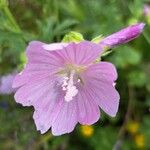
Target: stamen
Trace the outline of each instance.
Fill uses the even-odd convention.
[[[66,91],[65,100],[66,101],[68,102],[72,100],[74,96],[76,96],[78,92],[78,88],[77,90],[76,86],[74,86],[73,78],[75,73],[74,69],[73,72],[72,70],[69,79],[68,77],[64,77],[63,83],[62,86],[62,90]],[[80,82],[79,80],[78,82]]]
[[[81,82],[80,78],[79,80],[78,78],[77,82]]]

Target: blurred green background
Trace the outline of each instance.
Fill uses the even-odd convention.
[[[150,11],[146,15],[143,11],[145,5],[150,5],[150,1],[146,0],[63,0],[0,0],[0,76],[6,75],[22,68],[25,60],[24,57],[25,48],[30,40],[38,40],[49,43],[58,41],[59,42],[65,34],[72,30],[82,33],[87,40],[90,40],[96,36],[101,35],[106,36],[127,26],[139,22],[145,22],[146,26],[142,35],[137,39],[125,45],[115,48],[112,53],[103,59],[111,62],[116,65],[119,75],[116,86],[121,96],[119,111],[116,118],[112,118],[103,113],[99,122],[92,126],[84,126],[78,125],[74,131],[70,134],[57,137],[52,136],[50,131],[43,135],[37,132],[32,117],[33,111],[33,107],[23,107],[14,101],[13,95],[0,95],[0,150],[84,150],[133,150],[142,149],[146,150],[150,149],[150,65]]]

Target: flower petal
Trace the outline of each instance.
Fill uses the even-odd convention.
[[[61,108],[57,117],[56,119],[55,117],[55,121],[52,124],[52,134],[55,135],[61,135],[63,134],[72,132],[75,127],[75,126],[77,123],[77,112],[76,101],[66,102],[64,100],[64,102]]]
[[[23,86],[18,89],[15,95],[15,98],[16,102],[20,103],[21,104],[24,106],[28,106],[35,105],[33,104],[37,101],[42,101],[44,99],[45,93],[46,95],[48,91],[51,96],[49,97],[50,99],[54,97],[55,96],[55,92],[54,87],[56,83],[55,80],[55,78],[51,78],[47,77],[48,78],[45,78],[36,82],[32,83],[33,84],[28,84]]]
[[[89,67],[88,68],[86,71],[87,76],[92,76],[92,78],[96,78],[112,82],[116,81],[117,77],[117,73],[116,69],[114,65],[108,62],[104,62],[105,61],[92,65]]]
[[[33,117],[38,131],[39,129],[43,135],[43,133],[44,133],[51,128],[52,128],[52,134],[57,136],[60,135],[71,132],[74,128],[77,123],[77,115],[76,102],[74,101],[69,102],[69,103],[64,101],[64,96],[62,96],[59,92],[59,94],[56,98],[49,100],[41,107],[35,109],[34,115]],[[46,100],[48,97],[45,99]]]
[[[61,66],[62,62],[62,60],[58,55],[57,57],[55,51],[48,51],[43,48],[43,44],[44,45],[46,44],[38,41],[33,41],[31,42],[30,42],[28,46],[26,51],[28,60],[28,63],[44,63],[54,66],[52,65],[57,66]]]
[[[83,124],[84,125],[89,125],[93,124],[98,121],[98,120],[100,117],[100,112],[97,102],[96,104],[94,100],[93,102],[93,98],[92,100],[91,97],[89,93],[87,93],[87,91],[83,88],[85,87],[81,88],[80,87],[79,92],[76,99],[77,100],[78,112],[78,119],[79,123]]]
[[[16,76],[13,82],[13,88],[16,88],[28,83],[32,82],[37,81],[48,76],[50,76],[63,67],[63,64],[62,59],[53,52],[50,52],[43,49],[42,47],[44,43],[36,41],[32,41],[27,48],[27,52],[28,62],[24,69],[21,73]]]
[[[41,65],[40,63],[39,66],[39,70],[38,67],[35,66],[38,65],[38,64],[31,64],[29,65],[27,64],[23,71],[15,76],[15,77],[13,81],[13,88],[17,88],[24,85],[25,84],[31,84],[35,82],[45,78],[47,77],[51,77],[52,75],[53,72],[54,74],[54,69],[50,69],[52,68],[47,66],[49,65],[43,65],[45,64]],[[44,67],[46,68],[48,69],[44,69]]]
[[[82,78],[84,78],[84,86],[87,91],[91,97],[91,99],[97,103],[100,107],[103,110],[109,115],[113,117],[115,116],[118,110],[119,102],[120,97],[117,91],[113,85],[113,82],[107,81],[104,77],[104,79],[100,77],[101,78],[96,77],[95,79],[95,74],[93,70],[93,76],[91,73],[91,76],[87,75],[87,73],[86,72]]]
[[[66,47],[62,50],[56,52],[57,54],[63,58],[66,62],[67,63],[79,65],[86,65],[91,63],[98,57],[99,57],[102,51],[101,49],[101,45],[100,47],[99,44],[94,43],[87,41],[83,41],[79,43],[71,43]]]
[[[98,83],[97,84],[97,80],[94,84],[92,81],[92,85],[91,84],[91,82],[89,86],[91,86],[92,86],[92,90],[90,87],[89,90],[90,90],[89,93],[91,93],[93,95],[93,99],[95,99],[99,105],[101,109],[107,113],[109,115],[113,117],[115,117],[117,112],[118,112],[119,101],[120,97],[117,91],[114,87],[114,86],[107,83],[102,83],[104,82]],[[95,85],[98,84],[97,86]]]
[[[52,97],[51,99],[48,97],[52,95],[48,94],[44,97],[44,98],[42,102],[42,103],[37,102],[36,106],[35,107],[35,111],[33,117],[38,131],[39,130],[40,130],[42,134],[48,131],[52,125],[52,123],[57,117],[62,107],[63,103],[64,102],[62,98],[59,93],[56,97]],[[38,106],[39,104],[39,108]]]

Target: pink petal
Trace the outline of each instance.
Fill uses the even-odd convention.
[[[36,104],[35,111],[33,117],[38,131],[39,130],[40,130],[42,134],[48,131],[52,125],[52,122],[55,120],[59,113],[62,107],[64,101],[63,100],[61,95],[60,97],[59,93],[56,98],[52,97],[51,99],[48,97],[52,95],[48,94],[44,97],[44,98],[42,102],[43,103],[40,103]],[[39,107],[36,106],[40,105],[39,106]]]
[[[90,125],[95,123],[96,122],[97,122],[100,117],[100,111],[97,103],[92,99],[91,98],[90,94],[88,93],[87,92],[84,88],[84,87],[80,89],[79,88],[79,92],[76,99],[74,100],[77,100],[78,112],[78,119],[79,123],[86,125]]]
[[[62,63],[62,59],[58,56],[56,56],[54,51],[48,51],[43,48],[44,47],[42,46],[46,44],[38,41],[33,41],[31,42],[30,42],[28,46],[26,51],[28,60],[28,63],[44,63],[48,64],[46,63],[56,66],[60,66]]]
[[[16,76],[13,82],[13,87],[15,88],[23,85],[30,82],[36,81],[42,78],[49,76],[53,74],[61,68],[63,67],[64,63],[62,59],[53,52],[50,52],[43,49],[42,47],[44,43],[36,41],[32,41],[27,48],[27,54],[28,62],[23,71],[24,72],[22,72]]]
[[[61,135],[63,134],[72,132],[75,127],[75,126],[77,123],[77,114],[76,101],[72,101],[70,102],[64,102],[61,108],[57,117],[52,124],[52,134],[55,135]]]
[[[100,44],[96,44],[91,42],[85,41],[83,41],[79,43],[71,43],[63,50],[62,50],[55,52],[67,62],[65,63],[80,65],[84,65],[92,63],[97,57],[99,57],[102,51],[101,48],[102,47],[98,45]]]
[[[113,85],[106,83],[104,83],[102,82],[97,85],[97,81],[94,83],[95,82],[89,83],[89,86],[93,86],[91,87],[93,88],[89,87],[90,88],[86,90],[89,90],[89,93],[93,96],[93,100],[95,99],[99,105],[101,109],[107,113],[109,115],[113,117],[115,117],[117,112],[118,112],[119,102],[120,97],[117,91],[114,87]]]
[[[16,76],[14,79],[13,84],[13,88],[16,88],[22,86],[22,85],[30,83],[31,84],[35,82],[45,78],[47,77],[51,77],[54,72],[56,72],[57,69],[54,69],[48,66],[50,65],[47,64],[27,64],[23,71],[17,75]]]
[[[89,67],[88,68],[86,71],[87,76],[92,76],[92,78],[96,78],[104,80],[113,82],[116,81],[117,77],[117,73],[116,69],[114,65],[108,62],[99,62],[101,63],[94,64]]]
[[[55,135],[61,135],[66,133],[70,133],[74,128],[77,123],[77,115],[76,102],[74,101],[69,102],[69,103],[64,101],[64,97],[63,97],[59,95],[56,99],[53,99],[41,107],[35,110],[34,115],[33,117],[38,131],[39,129],[43,135],[46,131],[50,129],[50,126],[52,129],[52,134]]]
[[[115,116],[118,110],[119,102],[120,97],[117,91],[113,85],[113,83],[112,81],[108,81],[104,78],[106,77],[99,77],[101,78],[95,77],[95,73],[93,70],[93,76],[92,74],[90,75],[86,73],[85,72],[83,79],[84,77],[85,88],[91,97],[91,99],[97,103],[100,107],[103,110],[109,115],[113,117]]]
[[[35,105],[33,104],[37,101],[42,101],[47,92],[49,92],[50,95],[51,93],[50,99],[54,97],[55,93],[54,89],[55,89],[54,87],[56,83],[54,82],[55,80],[56,79],[52,78],[46,77],[48,78],[45,78],[36,82],[32,83],[33,84],[28,84],[23,86],[18,89],[15,95],[15,98],[16,102],[17,102],[23,105],[24,106],[28,106]]]

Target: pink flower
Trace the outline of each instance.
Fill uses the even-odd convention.
[[[79,43],[59,44],[55,44],[55,51],[54,48],[54,44],[46,44],[36,41],[29,43],[27,50],[28,63],[22,72],[16,76],[12,87],[19,88],[16,93],[15,96],[16,101],[24,106],[34,106],[35,110],[33,118],[34,118],[37,129],[44,133],[51,127],[53,135],[59,135],[71,132],[75,126],[78,122],[84,125],[90,125],[98,121],[100,114],[99,107],[109,115],[113,117],[116,115],[118,109],[119,101],[119,95],[114,86],[113,85],[117,78],[117,73],[115,67],[110,63],[106,62],[102,62],[96,63],[95,60],[102,52],[99,45],[91,42],[85,41]]]
[[[100,117],[100,108],[106,113],[112,117],[116,116],[118,110],[119,100],[119,95],[115,88],[115,82],[117,78],[117,74],[116,69],[114,65],[108,62],[96,62],[96,59],[102,55],[103,51],[101,48],[104,44],[112,46],[116,45],[119,43],[124,43],[138,36],[141,31],[143,27],[143,24],[139,24],[127,28],[113,35],[108,37],[99,43],[98,44],[87,41],[84,41],[77,43],[72,42],[68,43],[59,43],[47,44],[37,41],[31,42],[27,48],[27,54],[28,62],[22,72],[16,76],[13,83],[13,87],[18,89],[15,95],[16,102],[21,104],[24,106],[33,106],[35,110],[33,116],[37,129],[41,131],[42,134],[46,132],[51,128],[53,135],[61,135],[66,133],[70,133],[75,127],[78,122],[84,125],[91,125],[98,121]]]
[[[100,41],[100,46],[101,44],[103,48],[104,47],[107,46],[111,48],[121,44],[127,43],[128,42],[139,36],[143,30],[143,29],[145,25],[144,23],[137,23],[139,24],[132,25],[119,31],[120,32],[117,32],[107,37]]]
[[[16,75],[16,73],[11,73],[13,74],[8,74],[4,76],[0,77],[0,94],[12,94],[14,91],[13,87],[12,89],[12,84],[13,80]]]

